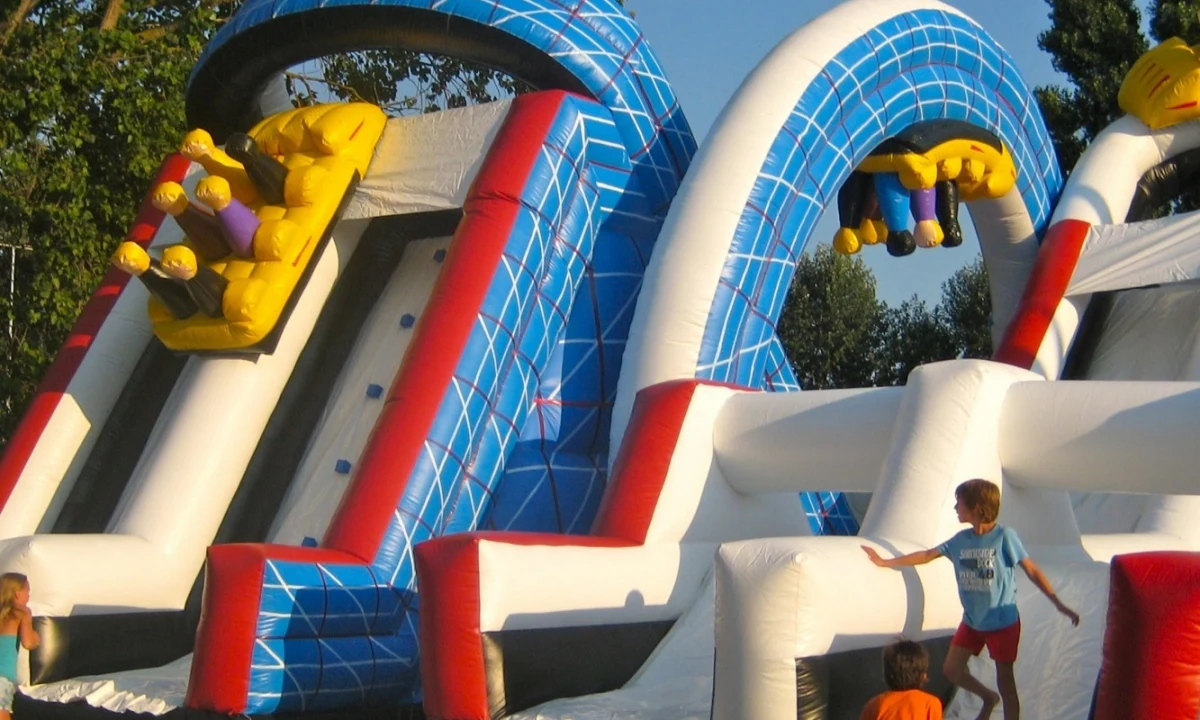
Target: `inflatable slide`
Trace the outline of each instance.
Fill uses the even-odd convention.
[[[1193,218],[1143,219],[1193,178],[1197,58],[1185,44],[1165,43],[1132,69],[1120,101],[1129,115],[1099,136],[1065,185],[1036,102],[1009,55],[972,19],[934,0],[852,0],[790,35],[746,78],[700,149],[637,24],[613,1],[295,3],[249,0],[212,41],[194,70],[186,99],[192,128],[152,184],[136,224],[52,369],[0,465],[0,567],[30,576],[43,644],[25,660],[30,697],[106,700],[108,709],[263,715],[394,712],[399,705],[429,718],[851,718],[879,688],[877,649],[901,632],[943,654],[959,617],[948,564],[887,573],[866,562],[861,543],[892,554],[937,544],[960,527],[952,515],[954,485],[976,475],[1003,482],[1004,514],[1085,621],[1065,629],[1025,586],[1020,594],[1027,639],[1017,673],[1027,718],[1196,717],[1199,701],[1163,667],[1195,649],[1139,622],[1166,607],[1144,601],[1152,589],[1190,582],[1197,403]],[[839,252],[887,252],[906,263],[962,242],[957,212],[967,202],[990,277],[997,362],[951,360],[915,370],[906,387],[800,392],[774,329],[798,259],[823,213],[837,211]],[[271,79],[292,64],[331,53],[383,46],[441,53],[501,69],[539,88],[513,100],[390,120],[368,105],[272,106]],[[952,717],[975,717],[970,699],[935,681]],[[855,517],[841,492],[872,494],[865,516]],[[1117,651],[1160,642],[1165,658]],[[27,715],[55,704],[23,699]]]

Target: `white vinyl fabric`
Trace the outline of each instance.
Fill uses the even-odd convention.
[[[1083,295],[1104,291],[1188,282],[1200,279],[1200,211],[1153,220],[1124,224],[1092,226],[1066,292],[1068,296]]]
[[[1126,115],[1102,130],[1089,145],[1071,172],[1052,218],[1052,224],[1065,220],[1079,220],[1094,226],[1117,226],[1124,222],[1138,183],[1146,171],[1180,153],[1200,146],[1200,123],[1190,122],[1152,131],[1135,117]],[[1048,378],[1056,379],[1060,376],[1066,356],[1092,292],[1084,284],[1097,271],[1103,271],[1098,277],[1105,276],[1098,247],[1096,262],[1088,260],[1086,248],[1080,260],[1093,269],[1072,275],[1079,282],[1058,305],[1052,322],[1039,349],[1033,369]],[[1167,266],[1150,273],[1172,273],[1172,259],[1166,257]],[[1097,283],[1114,282],[1117,278],[1110,277]],[[1133,266],[1128,266],[1123,273],[1133,273]]]
[[[407,329],[400,323],[403,316],[420,317],[426,307],[440,268],[437,252],[448,248],[450,237],[410,241],[394,274],[364,325],[325,408],[321,421],[280,509],[268,540],[276,544],[299,545],[307,538],[319,540],[324,534],[351,476],[349,472],[337,473],[338,460],[356,463],[382,409],[387,390],[398,369],[413,335],[415,322]],[[378,385],[384,395],[373,399],[366,393],[369,385]]]
[[[21,536],[0,543],[0,568],[30,574],[36,615],[63,615],[110,611],[114,608],[176,609],[182,607],[263,430],[332,287],[372,217],[458,208],[512,102],[503,102],[389,121],[367,178],[362,181],[304,289],[274,354],[254,358],[194,357],[189,360],[160,418],[105,535],[32,535],[35,525],[0,522],[0,535]],[[426,307],[449,237],[410,241],[393,276],[358,337],[270,534],[270,541],[291,544],[323,535],[349,478],[333,472],[338,458],[356,462],[384,401],[366,397],[366,386],[378,383],[385,393],[406,351],[413,329],[400,327],[403,314],[419,318]],[[63,701],[83,699],[98,707],[161,714],[182,704],[191,656],[162,668],[95,678],[78,678],[28,690],[33,697]],[[150,336],[144,288],[131,282],[72,384],[78,398],[107,393],[110,409]],[[27,471],[46,482],[22,481],[6,508],[22,507],[36,520],[31,503],[48,504],[66,465],[88,454],[80,435],[103,421],[98,415],[87,422],[72,420],[74,430],[47,433]],[[176,243],[182,238],[177,225],[167,220],[155,244]]]
[[[838,53],[881,22],[912,9],[931,8],[961,17],[962,11],[934,0],[861,0],[840,4],[785,38],[752,71],[726,105],[694,157],[667,216],[647,268],[626,348],[611,422],[610,447],[619,447],[638,390],[664,381],[695,377],[702,340],[711,308],[738,223],[766,157],[804,89]],[[1006,226],[1030,241],[1032,228],[997,224],[996,230]],[[1006,217],[1006,206],[1000,204],[995,212]],[[1032,262],[1032,250],[1025,255]]]
[[[344,262],[357,243],[365,222],[341,224],[319,258],[273,354],[256,357],[193,357],[188,361],[154,428],[105,535],[36,535],[9,539],[0,544],[0,567],[29,575],[34,588],[37,614],[60,615],[134,608],[176,609],[182,607],[253,453],[262,432]]]
[[[359,183],[353,204],[343,215],[344,220],[460,208],[488,149],[511,107],[511,100],[500,101],[422,115],[389,119],[375,152],[375,157],[368,176]]]

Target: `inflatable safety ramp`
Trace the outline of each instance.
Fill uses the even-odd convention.
[[[831,718],[818,708],[858,709],[882,687],[868,684],[881,648],[899,633],[926,642],[936,656],[962,619],[951,564],[941,561],[903,572],[876,568],[859,547],[866,542],[891,555],[934,546],[961,529],[952,511],[956,484],[977,475],[1003,482],[1002,523],[1016,528],[1067,604],[1084,610],[1080,628],[1073,629],[1022,576],[1018,596],[1024,627],[1018,677],[1025,713],[1031,717],[1085,718],[1099,670],[1109,559],[1093,560],[1075,526],[1068,491],[1200,492],[1179,470],[1198,453],[1177,423],[1200,417],[1197,388],[1176,383],[1048,383],[1030,372],[986,361],[953,361],[919,367],[906,387],[771,395],[682,380],[641,392],[594,531],[589,537],[473,533],[432,540],[417,547],[426,714],[433,718],[596,718],[637,708],[646,718],[703,717],[711,689],[713,718]],[[836,489],[875,492],[859,538],[811,537],[794,494],[828,483],[837,477]],[[1194,547],[1200,538],[1145,534],[1107,539],[1125,553],[1145,546]],[[969,698],[956,698],[953,706],[969,712]],[[604,693],[571,701],[568,695]]]

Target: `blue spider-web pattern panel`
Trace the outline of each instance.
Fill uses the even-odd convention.
[[[1018,171],[1018,189],[1039,234],[1044,228],[1063,182],[1038,105],[1006,52],[978,26],[959,15],[933,10],[918,10],[886,20],[843,48],[803,91],[768,152],[738,226],[705,331],[696,377],[773,390],[773,376],[781,365],[775,329],[799,256],[818,220],[853,167],[881,141],[918,121],[941,118],[969,121],[999,135],[1011,149]],[[806,497],[802,499],[814,532],[838,534],[855,526],[845,501]]]

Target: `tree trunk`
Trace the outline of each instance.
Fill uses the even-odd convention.
[[[3,25],[3,33],[0,37],[0,47],[6,45],[11,35],[15,30],[25,19],[34,8],[38,0],[22,0],[18,6]]]
[[[123,12],[123,0],[109,0],[102,20],[100,26],[100,31],[107,31],[115,28]]]

